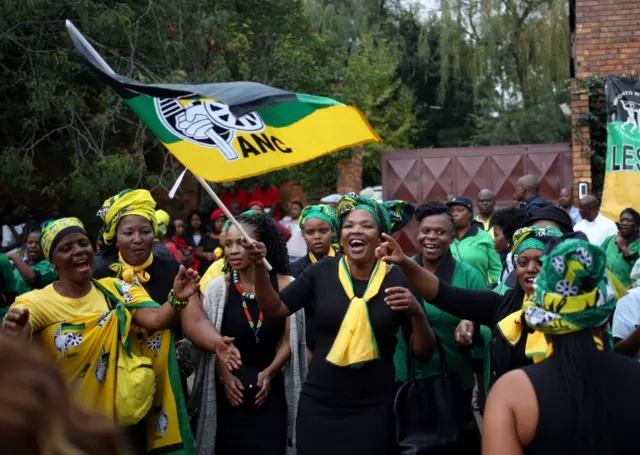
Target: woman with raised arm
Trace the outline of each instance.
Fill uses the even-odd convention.
[[[186,408],[179,382],[175,380],[178,374],[174,345],[169,328],[177,314],[186,307],[190,297],[197,294],[199,279],[198,273],[180,268],[166,303],[161,305],[153,301],[142,286],[114,278],[92,279],[94,259],[93,248],[82,223],[77,218],[64,218],[47,224],[40,237],[40,244],[44,255],[58,271],[59,279],[43,289],[31,291],[18,297],[8,312],[3,325],[5,331],[27,338],[33,335],[47,352],[58,361],[78,399],[87,408],[100,411],[130,430],[133,445],[139,453],[155,450],[162,451],[169,447],[178,454],[192,453],[192,437],[185,417]]]
[[[385,236],[385,241],[378,250],[377,255],[382,261],[397,265],[413,286],[433,305],[455,316],[488,326],[492,329],[491,352],[491,384],[506,372],[545,359],[548,347],[544,335],[529,328],[523,321],[522,307],[528,296],[534,294],[534,281],[540,270],[543,251],[547,243],[562,236],[561,232],[551,226],[544,229],[536,227],[529,227],[518,230],[514,236],[512,252],[517,278],[516,287],[503,296],[491,291],[480,291],[457,288],[441,280],[406,256],[396,241],[391,236]],[[558,283],[559,292],[570,293],[573,288],[563,280]],[[582,234],[565,234],[582,238]]]
[[[247,243],[246,248],[254,262],[255,292],[260,307],[266,318],[285,318],[306,306],[313,305],[316,317],[316,347],[300,397],[297,422],[297,450],[299,455],[350,455],[357,453],[372,455],[389,455],[397,450],[394,432],[393,402],[395,393],[393,356],[397,342],[396,333],[402,326],[405,339],[413,355],[424,360],[429,360],[435,346],[435,339],[419,300],[409,288],[409,284],[398,269],[376,259],[375,251],[381,242],[381,234],[394,232],[402,228],[412,216],[414,208],[405,202],[397,201],[382,203],[354,194],[343,197],[338,206],[340,241],[345,254],[342,258],[327,257],[305,269],[286,289],[279,293],[274,289],[262,260],[266,255],[265,245],[259,242]]]
[[[544,362],[507,373],[496,382],[489,396],[483,423],[483,453],[490,455],[605,454],[629,455],[638,453],[635,416],[640,405],[640,366],[636,360],[613,354],[606,335],[606,328],[623,289],[613,274],[605,268],[606,256],[599,247],[579,239],[559,239],[546,247],[541,270],[535,280],[535,291],[523,305],[524,323],[533,330],[544,335],[552,348]]]

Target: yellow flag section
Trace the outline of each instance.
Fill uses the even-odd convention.
[[[640,150],[640,118],[638,114],[640,110],[640,81],[623,78],[608,77],[605,86],[607,106],[607,154],[604,185],[601,209],[601,213],[610,219],[617,220],[622,210],[628,207],[636,207],[640,206]]]
[[[132,313],[135,309],[158,307],[157,303],[151,301],[142,288],[116,279],[106,278],[93,283],[103,294],[111,309],[101,314],[75,318],[50,325],[41,331],[37,336],[41,345],[57,360],[72,385],[74,396],[82,406],[101,412],[124,426],[129,426],[145,420],[147,439],[147,454],[195,454],[180,380],[174,344],[170,330],[153,333],[148,333],[132,325]]]
[[[186,99],[162,99],[142,94],[125,100],[154,134],[189,170],[207,180],[219,182],[232,181],[250,177],[309,161],[330,153],[371,142],[380,142],[380,138],[357,108],[342,104],[332,99],[296,93],[294,100],[270,105],[236,118],[231,112],[228,105],[210,98]]]

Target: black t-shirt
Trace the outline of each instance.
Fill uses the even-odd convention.
[[[220,245],[220,240],[216,239],[205,233],[202,233],[198,244],[196,244],[194,239],[192,235],[185,235],[185,240],[186,244],[195,250],[197,248],[202,248],[205,253],[213,253]],[[199,259],[200,263],[198,270],[198,272],[202,277],[213,262],[201,259]]]
[[[349,301],[338,278],[339,259],[334,257],[326,257],[316,263],[307,267],[299,276],[280,293],[281,299],[291,313],[304,308],[312,309],[315,315],[316,346],[302,392],[337,405],[360,404],[370,404],[386,402],[393,397],[395,372],[393,357],[396,349],[398,329],[402,327],[405,338],[410,339],[412,329],[410,317],[405,313],[392,311],[384,301],[386,288],[398,286],[410,288],[408,281],[397,268],[392,268],[385,277],[379,293],[368,302],[369,316],[379,350],[379,359],[369,362],[358,368],[336,366],[330,363],[326,359],[339,330],[349,305]],[[367,281],[353,279],[355,296],[362,296],[367,286]]]

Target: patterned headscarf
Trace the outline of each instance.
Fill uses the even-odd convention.
[[[518,257],[523,251],[531,249],[538,250],[544,250],[546,244],[550,238],[557,238],[562,236],[562,232],[555,228],[550,226],[543,228],[533,226],[519,229],[514,233],[512,250],[511,251],[514,268]]]
[[[368,211],[374,218],[379,227],[381,233],[391,234],[400,230],[410,221],[415,211],[414,206],[404,201],[397,200],[384,202],[378,202],[367,197],[361,196],[355,193],[349,193],[342,198],[338,204],[337,213],[340,229],[347,215],[354,210],[361,209]]]
[[[155,211],[156,203],[149,191],[144,189],[136,190],[127,189],[112,197],[104,201],[103,205],[96,215],[103,220],[103,237],[105,244],[111,245],[116,235],[117,226],[122,217],[132,215],[136,215],[141,216],[151,222],[155,231],[156,221],[156,213]]]
[[[304,230],[304,224],[307,220],[314,219],[319,219],[325,221],[330,227],[333,233],[333,243],[337,242],[338,219],[335,211],[330,205],[321,204],[320,205],[310,206],[303,209],[299,223],[301,229]]]
[[[50,256],[58,242],[67,235],[72,233],[79,232],[86,234],[86,231],[82,222],[77,218],[69,217],[71,218],[63,218],[52,221],[46,224],[42,230],[39,239],[39,244],[43,252],[44,257],[48,260],[50,260]]]
[[[170,221],[170,216],[166,211],[162,210],[157,210],[155,213],[157,225],[156,230],[156,234],[158,238],[162,238],[166,235],[168,226]]]
[[[535,280],[535,293],[532,300],[524,301],[523,308],[526,321],[534,330],[547,334],[561,335],[601,326],[606,323],[613,312],[617,301],[626,292],[620,282],[606,268],[606,258],[603,250],[587,241],[577,238],[572,238],[560,242],[542,258],[542,268]]]

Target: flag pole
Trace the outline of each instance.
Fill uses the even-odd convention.
[[[240,232],[245,239],[249,242],[253,242],[253,238],[252,240],[247,233],[233,215],[222,202],[216,194],[208,183],[201,177],[195,174],[193,174],[197,180],[209,195],[223,212],[228,219]],[[272,271],[272,267],[266,259],[266,258],[261,259],[268,271]]]

